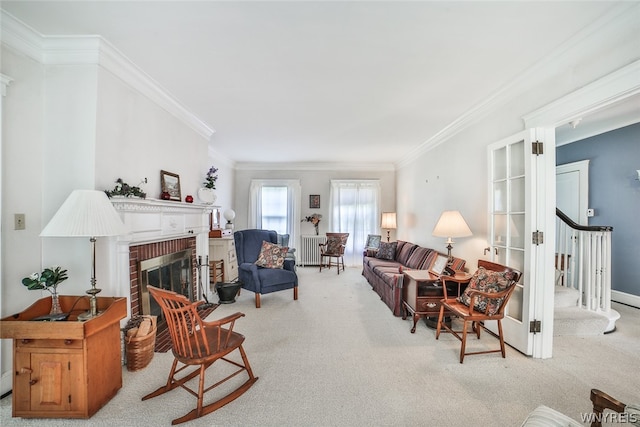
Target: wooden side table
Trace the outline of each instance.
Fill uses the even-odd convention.
[[[121,346],[119,321],[127,315],[126,297],[97,297],[99,315],[84,322],[76,321],[77,314],[89,309],[87,296],[68,296],[60,295],[60,302],[63,312],[70,312],[69,321],[42,322],[30,320],[48,313],[51,307],[51,297],[41,299],[22,312],[5,318],[0,321],[1,338],[13,339],[13,388],[12,417],[35,418],[89,418],[110,400],[122,386]]]
[[[422,317],[424,317],[428,326],[435,329],[438,316],[440,309],[441,301],[444,296],[442,285],[441,277],[445,277],[447,284],[447,293],[452,296],[455,295],[459,296],[463,292],[471,278],[470,274],[463,272],[457,272],[452,276],[438,276],[430,273],[426,270],[404,270],[403,295],[403,320],[406,319],[408,313],[411,313],[413,320],[413,325],[410,333],[415,333],[417,321]]]

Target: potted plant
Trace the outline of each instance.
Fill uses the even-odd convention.
[[[52,296],[52,305],[50,314],[58,314],[62,313],[57,292],[57,286],[62,282],[68,278],[66,269],[57,266],[55,267],[46,268],[40,273],[34,273],[29,276],[22,279],[22,284],[27,287],[28,290],[46,290],[50,292]]]
[[[203,183],[203,187],[198,190],[198,198],[203,202],[210,205],[214,203],[217,197],[214,191],[216,188],[216,182],[218,178],[217,174],[218,170],[215,166],[211,166],[205,176],[205,179]]]

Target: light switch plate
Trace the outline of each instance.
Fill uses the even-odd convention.
[[[26,228],[25,219],[25,214],[17,213],[18,214],[14,214],[14,229],[17,230],[23,230]]]

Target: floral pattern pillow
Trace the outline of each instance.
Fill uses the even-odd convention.
[[[255,263],[257,266],[266,268],[277,269],[282,269],[284,265],[284,260],[288,250],[288,247],[284,247],[267,241],[262,241],[261,251],[258,258]]]
[[[511,272],[500,272],[488,270],[483,267],[479,267],[462,295],[457,300],[469,307],[471,298],[469,295],[470,291],[475,290],[490,293],[496,293],[505,290],[513,281],[515,277],[515,273]],[[475,296],[474,307],[475,311],[485,312],[489,315],[493,315],[498,312],[503,302],[504,298],[490,298],[482,296]]]
[[[326,245],[326,253],[333,254],[340,254],[341,252],[342,243],[342,239],[339,237],[334,236],[330,236],[327,240]]]
[[[397,242],[381,242],[376,255],[376,258],[381,259],[390,260],[394,260],[396,251]]]

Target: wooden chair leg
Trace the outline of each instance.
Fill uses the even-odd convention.
[[[462,364],[464,359],[466,346],[467,330],[468,328],[467,321],[464,321],[463,323],[462,338],[461,342],[460,359],[460,363]]]
[[[260,295],[259,293],[255,293],[255,304],[256,308],[260,308]]]
[[[436,339],[438,339],[441,331],[442,322],[444,317],[444,307],[441,305],[437,323],[436,332]]]
[[[502,358],[505,358],[506,357],[505,350],[505,346],[504,341],[502,327],[500,318],[499,320],[498,318],[497,322],[499,334],[500,346],[501,350]]]
[[[298,300],[298,287],[296,286],[294,286],[293,291],[294,296],[294,300]]]

